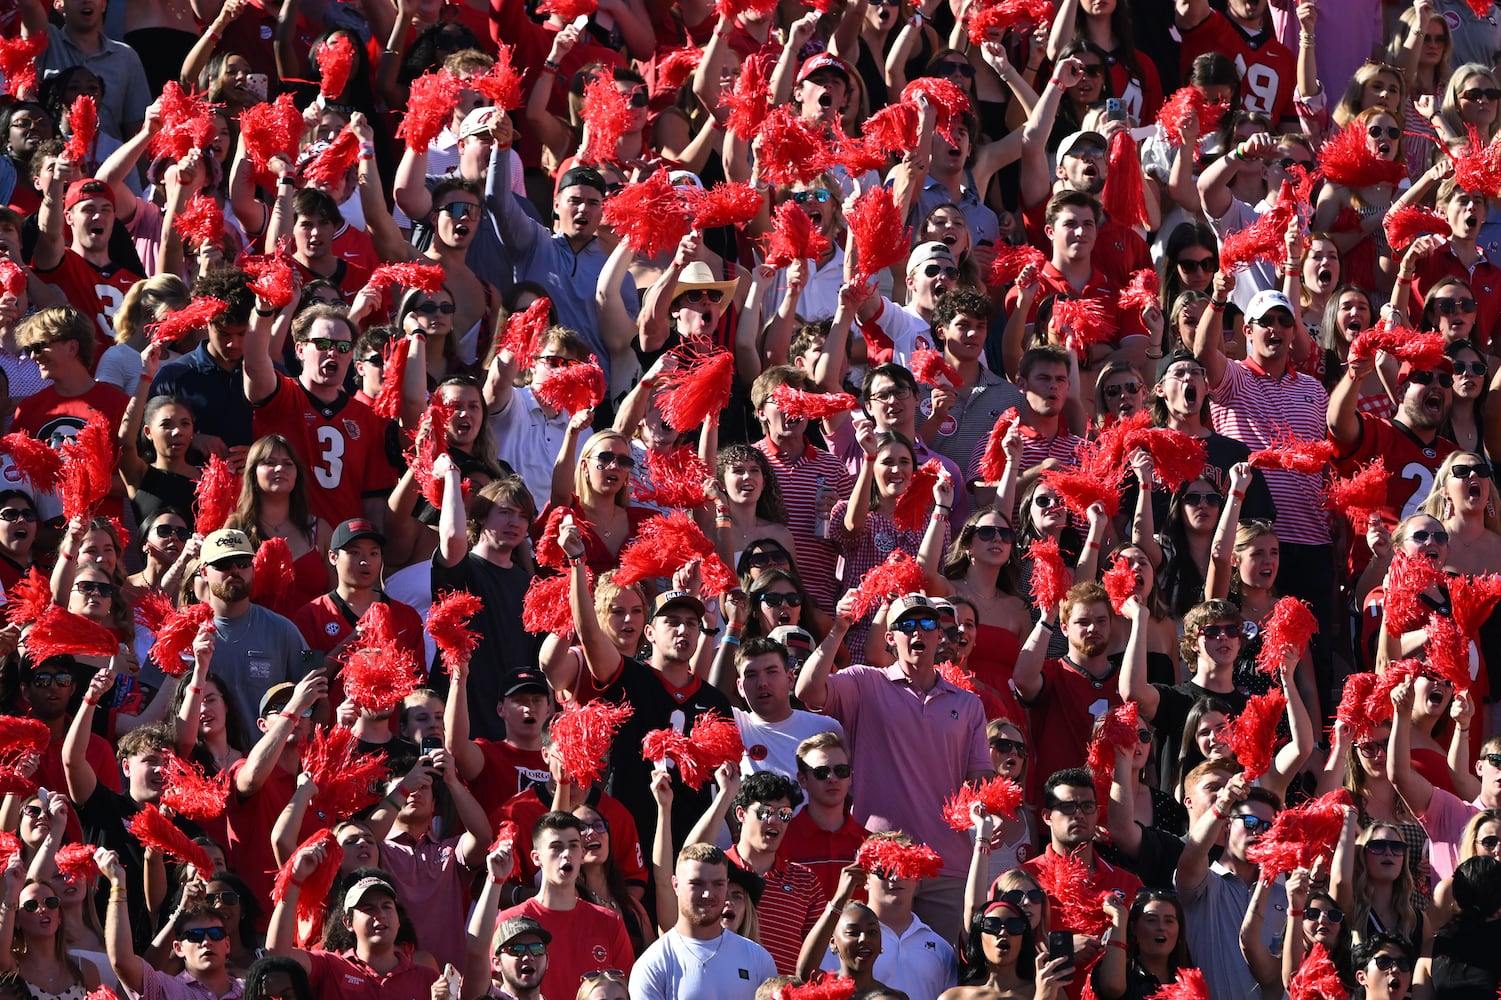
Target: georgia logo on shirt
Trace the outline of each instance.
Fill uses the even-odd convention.
[[[601,944],[595,944],[591,951],[591,955],[594,960],[599,963],[605,962],[608,958],[608,953],[605,947]]]
[[[747,748],[747,753],[753,761],[764,761],[768,756],[768,750],[766,746],[761,744],[756,744]]]

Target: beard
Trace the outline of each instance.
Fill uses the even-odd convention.
[[[1077,643],[1077,648],[1084,658],[1094,658],[1105,654],[1108,650],[1109,646],[1108,642],[1103,641],[1087,642],[1082,640]]]
[[[249,584],[237,577],[229,577],[222,581],[211,584],[210,591],[213,597],[226,602],[233,603],[243,600],[249,596]]]

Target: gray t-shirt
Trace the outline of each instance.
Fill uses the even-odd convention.
[[[288,619],[258,605],[251,605],[249,612],[235,619],[215,615],[216,640],[210,670],[224,679],[244,718],[256,719],[262,696],[274,685],[287,681],[296,682],[302,678],[311,662],[306,656],[305,644],[296,626]]]

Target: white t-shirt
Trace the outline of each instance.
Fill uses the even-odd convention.
[[[753,1000],[757,987],[764,981],[777,975],[774,961],[766,949],[730,931],[725,931],[716,939],[704,941],[685,938],[675,930],[669,930],[649,946],[632,968],[629,979],[630,1000]]]
[[[882,950],[876,961],[873,973],[876,980],[906,993],[911,1000],[934,1000],[937,996],[958,983],[958,962],[954,949],[919,918],[914,915],[906,931],[899,935],[881,922]],[[838,972],[838,957],[831,952],[825,952],[821,966],[824,971]]]
[[[842,726],[832,718],[801,710],[794,710],[791,716],[779,723],[767,723],[737,707],[733,711],[745,749],[742,759],[742,774],[747,775],[760,771],[775,771],[795,780],[797,775],[796,749],[801,741],[822,732],[836,732],[843,736]]]

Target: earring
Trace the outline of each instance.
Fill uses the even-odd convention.
[[[1454,512],[1453,501],[1446,497],[1444,503],[1444,507],[1443,520],[1447,520],[1452,517]]]
[[[1488,500],[1485,512],[1487,517],[1494,518],[1497,516],[1497,511],[1494,500]]]

